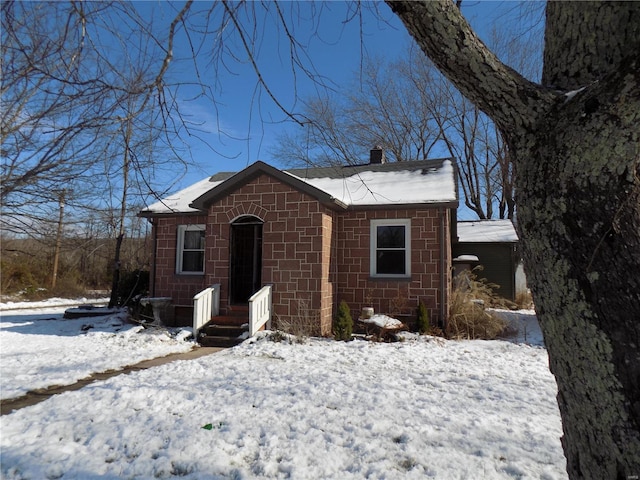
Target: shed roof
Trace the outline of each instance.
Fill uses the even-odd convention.
[[[180,213],[187,214],[203,212],[206,206],[260,175],[267,174],[287,184],[316,198],[322,203],[333,208],[342,209],[353,207],[374,207],[422,204],[456,206],[458,202],[455,169],[455,162],[450,159],[438,159],[419,161],[361,165],[341,167],[322,167],[279,170],[263,162],[256,162],[240,172],[222,172],[194,184],[149,206],[139,214],[149,216]]]
[[[513,243],[519,240],[513,224],[510,220],[481,220],[477,221],[468,221],[458,222],[457,227],[458,238],[460,243]]]

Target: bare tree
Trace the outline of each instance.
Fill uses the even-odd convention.
[[[29,2],[10,2],[2,2],[2,147],[1,200],[4,215],[14,219],[49,203],[57,204],[56,191],[64,185],[75,191],[76,184],[93,179],[102,172],[94,168],[118,126],[152,107],[158,111],[152,127],[163,130],[167,139],[165,145],[176,144],[176,129],[184,125],[166,77],[173,55],[172,43],[176,28],[189,11],[190,1],[176,15],[163,37],[127,3]],[[124,116],[122,107],[134,99],[139,110]],[[169,149],[165,154],[168,161],[172,155],[175,163],[185,163]],[[32,222],[26,221],[27,230]]]
[[[114,284],[117,288],[119,254],[124,235],[124,220],[130,199],[137,196],[140,206],[146,196],[161,196],[163,192],[155,192],[153,173],[169,162],[173,170],[187,166],[178,149],[180,129],[189,128],[179,110],[175,97],[178,84],[169,83],[168,69],[173,59],[174,38],[177,30],[186,18],[192,2],[187,2],[175,15],[164,33],[154,24],[155,18],[146,19],[131,4],[121,3],[6,2],[2,4],[2,109],[2,192],[3,224],[22,234],[31,234],[37,226],[52,221],[51,211],[58,203],[57,192],[64,188],[75,210],[88,210],[105,185],[119,185],[118,198],[120,217],[115,253]],[[142,149],[156,153],[152,161],[142,161]],[[57,267],[57,254],[53,263],[54,286]],[[57,238],[61,235],[63,223],[59,221]],[[107,205],[112,203],[113,197],[104,199]]]
[[[84,173],[90,166],[87,150],[73,147],[73,140],[83,138],[83,143],[95,140],[99,130],[89,114],[93,104],[99,104],[106,86],[97,82],[92,90],[81,85],[81,59],[86,31],[84,14],[76,9],[54,10],[48,8],[46,3],[23,4],[15,2],[3,2],[2,7],[2,125],[2,198],[5,208],[12,194],[24,197],[34,194],[35,179],[43,178],[41,190],[48,190],[75,175]],[[56,24],[65,25],[64,29],[53,31],[49,27]],[[79,90],[84,90],[84,94],[79,96]]]
[[[422,82],[413,82],[417,90],[437,89],[440,103],[433,102],[428,103],[439,132],[449,154],[458,161],[458,180],[465,206],[475,213],[479,219],[489,219],[494,217],[494,205],[504,205],[509,204],[512,208],[499,208],[499,218],[513,218],[515,212],[511,196],[513,191],[513,177],[500,175],[510,167],[507,156],[508,150],[502,141],[493,122],[474,105],[465,98],[445,79],[439,78],[439,84],[424,88]]]
[[[400,161],[424,159],[440,155],[450,155],[458,160],[458,179],[465,205],[479,218],[513,218],[515,213],[514,186],[514,170],[508,155],[508,149],[494,123],[477,107],[467,100],[445,79],[422,53],[411,48],[407,57],[391,62],[378,58],[366,60],[348,94],[312,98],[304,102],[302,114],[305,118],[304,128],[293,134],[285,132],[278,139],[278,145],[272,152],[273,156],[291,165],[310,164],[341,164],[360,163],[363,154],[375,145],[383,146],[390,161]]]
[[[396,161],[419,160],[427,159],[440,139],[439,132],[434,122],[433,113],[424,102],[424,97],[417,95],[411,82],[413,73],[417,71],[411,68],[407,61],[388,62],[379,57],[368,59],[364,65],[364,70],[357,78],[358,85],[354,85],[349,91],[345,107],[346,128],[351,138],[355,139],[363,152],[374,145],[380,145],[385,149],[389,158]],[[433,69],[420,69],[421,81],[430,84],[432,74],[440,75]]]
[[[356,79],[346,95],[329,94],[304,100],[301,116],[305,119],[303,128],[294,134],[284,133],[278,137],[278,145],[272,152],[275,157],[291,165],[310,164],[357,164],[373,145],[378,145],[384,148],[389,161],[402,161],[428,158],[440,139],[438,128],[424,104],[424,98],[417,94],[409,80],[412,72],[404,61],[390,63],[381,58],[365,59],[362,72],[354,72]]]
[[[640,472],[640,291],[639,277],[631,273],[640,270],[640,140],[637,133],[640,122],[640,4],[632,2],[547,3],[544,66],[541,84],[533,83],[500,62],[477,37],[451,1],[430,2],[388,1],[389,6],[400,17],[418,44],[459,90],[495,121],[509,147],[509,154],[515,164],[519,226],[527,274],[559,391],[558,400],[564,428],[563,446],[571,479],[635,478]]]

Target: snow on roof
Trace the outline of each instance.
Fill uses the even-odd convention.
[[[153,204],[140,213],[168,214],[173,213],[196,213],[200,211],[189,206],[193,200],[223,182],[224,180],[211,181],[215,177],[208,177]]]
[[[373,171],[361,170],[347,176],[340,177],[300,178],[305,182],[332,195],[335,199],[347,205],[358,205],[418,204],[431,203],[452,202],[457,201],[455,179],[451,160],[443,160],[441,168],[417,169],[407,162],[406,170],[390,171]]]
[[[293,169],[283,172],[326,193],[337,201],[348,206],[418,204],[457,202],[454,167],[451,160],[446,159],[375,165],[363,165],[343,168],[331,167],[300,169]],[[200,210],[190,206],[193,201],[223,183],[234,174],[226,172],[200,181],[147,207],[141,214],[196,213]]]
[[[518,242],[518,237],[513,224],[510,220],[480,220],[482,221],[464,222],[458,222],[457,227],[458,238],[460,242],[471,243]]]

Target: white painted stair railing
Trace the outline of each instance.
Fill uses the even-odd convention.
[[[220,284],[215,284],[205,289],[193,297],[194,306],[193,315],[193,331],[194,337],[197,341],[198,335],[198,331],[215,316],[219,315],[220,293]]]
[[[267,329],[271,329],[272,287],[271,285],[266,285],[249,298],[249,336],[253,336],[266,324]]]

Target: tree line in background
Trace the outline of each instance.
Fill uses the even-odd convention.
[[[175,16],[168,26],[155,24],[157,19],[145,16],[129,2],[8,2],[2,2],[2,75],[1,176],[3,293],[17,287],[31,288],[56,286],[106,288],[105,277],[112,279],[113,291],[117,289],[121,266],[136,262],[134,252],[144,235],[132,233],[130,245],[123,245],[131,211],[137,211],[146,201],[161,198],[173,185],[158,186],[156,179],[161,173],[171,172],[169,179],[176,180],[186,172],[187,145],[181,139],[192,125],[181,114],[176,100],[181,83],[171,83],[167,70],[173,59],[173,41],[176,29],[188,7],[172,12]]]
[[[79,296],[95,294],[103,297],[108,294],[112,286],[114,253],[117,241],[114,225],[110,227],[103,217],[85,221],[79,226],[74,227],[69,220],[60,228],[44,229],[27,237],[4,232],[0,240],[0,292],[4,298],[16,298],[37,299],[55,296]],[[120,256],[120,268],[123,279],[140,271],[148,271],[152,254],[152,241],[149,235],[145,220],[133,217],[128,219],[126,230],[127,241],[123,243]]]

